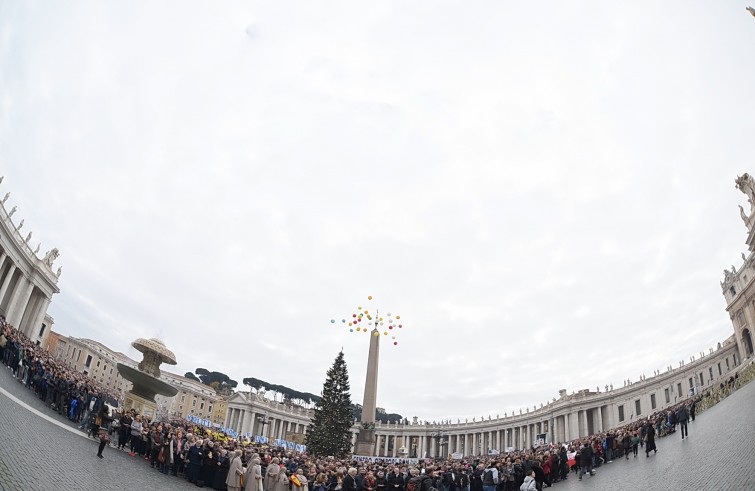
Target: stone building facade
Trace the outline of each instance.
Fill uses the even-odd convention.
[[[267,437],[271,440],[278,439],[293,441],[303,437],[313,416],[312,410],[303,407],[269,400],[264,395],[251,392],[237,392],[228,399],[224,426],[237,431],[239,435],[262,436]]]
[[[0,313],[5,317],[7,322],[22,332],[30,339],[38,344],[42,344],[50,331],[54,321],[47,313],[52,297],[60,291],[57,285],[62,268],[53,273],[53,263],[59,255],[58,250],[54,248],[46,252],[41,259],[38,254],[42,244],[33,249],[30,244],[33,232],[28,232],[25,236],[23,231],[24,219],[15,222],[16,205],[7,211],[6,205],[10,192],[0,202]]]

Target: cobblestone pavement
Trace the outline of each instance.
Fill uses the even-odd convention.
[[[573,472],[567,481],[555,484],[551,489],[555,491],[588,490],[645,490],[649,489],[710,491],[717,490],[755,490],[755,469],[753,465],[755,453],[755,425],[753,420],[755,401],[755,383],[750,383],[732,394],[723,401],[697,416],[695,421],[688,424],[689,437],[682,440],[679,432],[655,440],[659,451],[647,458],[641,448],[637,458],[620,458],[597,469],[594,477],[585,476],[580,482]]]
[[[133,489],[188,490],[196,487],[176,477],[166,476],[151,468],[142,460],[111,447],[104,450],[105,460],[96,459],[97,441],[88,438],[64,417],[47,408],[29,391],[14,379],[7,368],[0,364],[0,387],[32,408],[42,413],[44,417],[15,402],[0,391],[0,490],[50,490],[67,489],[103,491]],[[752,420],[755,403],[755,382],[739,390],[717,405],[699,415],[689,426],[689,439],[681,440],[679,433],[658,439],[658,453],[647,458],[643,453],[627,461],[619,459],[598,469],[595,476],[578,481],[573,473],[566,482],[557,483],[552,489],[557,491],[584,490],[628,490],[649,489],[684,490],[755,490],[755,470],[752,466],[755,449],[755,427]]]

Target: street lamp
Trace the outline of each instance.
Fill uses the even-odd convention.
[[[266,413],[265,415],[258,416],[257,419],[261,424],[261,436],[266,436],[265,433],[265,426],[269,424],[269,420]]]
[[[445,431],[436,431],[429,434],[432,436],[438,439],[439,453],[442,455],[440,456],[445,455],[443,449],[448,443],[448,437]]]

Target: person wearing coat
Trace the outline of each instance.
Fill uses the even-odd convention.
[[[243,473],[243,468],[241,460],[242,450],[234,450],[229,456],[230,463],[227,476],[225,482],[228,491],[241,491],[240,478]]]
[[[245,491],[261,491],[260,489],[262,481],[261,461],[259,457],[254,457],[251,461],[246,473],[245,478]]]
[[[212,487],[214,490],[221,491],[225,491],[227,478],[229,472],[230,456],[225,448],[220,448],[216,466],[216,470],[213,478]]]
[[[646,457],[649,457],[650,450],[657,454],[657,450],[655,442],[655,431],[652,425],[652,422],[648,421],[645,432],[645,440],[646,446],[645,444]]]
[[[290,481],[285,468],[281,468],[279,473],[278,484],[278,491],[290,491],[292,484]]]
[[[523,483],[520,487],[520,491],[537,491],[535,476],[535,471],[531,470],[529,474],[525,478]]]
[[[283,491],[283,488],[279,486],[278,482],[280,470],[279,461],[278,457],[274,457],[271,461],[266,470],[264,481],[264,491]]]

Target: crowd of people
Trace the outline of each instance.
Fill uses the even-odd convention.
[[[377,459],[369,463],[330,457],[318,457],[253,443],[245,439],[237,440],[184,420],[156,421],[132,411],[111,411],[110,404],[116,402],[115,395],[87,376],[58,361],[0,318],[0,358],[12,371],[17,380],[31,390],[53,410],[65,415],[99,441],[97,456],[104,459],[103,451],[108,445],[144,462],[149,469],[185,479],[190,483],[219,490],[278,491],[492,491],[541,490],[571,477],[582,480],[585,475],[594,476],[596,468],[623,459],[637,458],[641,450],[648,458],[658,452],[655,439],[680,432],[683,438],[688,437],[688,423],[694,421],[699,404],[704,408],[723,397],[724,392],[738,386],[738,375],[717,388],[619,428],[564,443],[554,443],[494,456],[467,457],[461,460],[439,459],[419,459],[416,464],[398,463]],[[750,366],[747,370],[748,381],[754,375]]]

